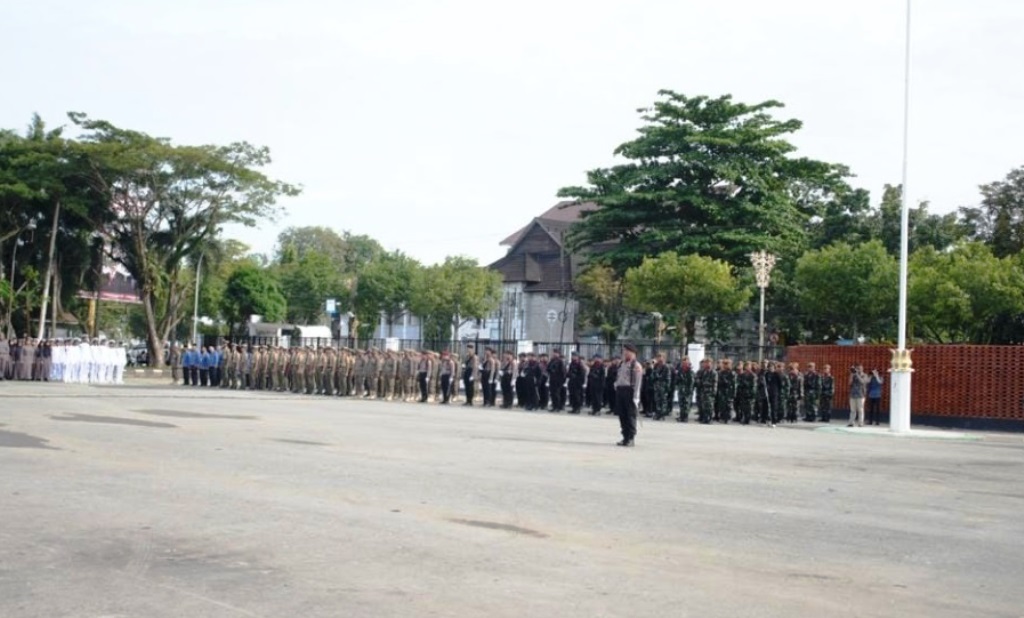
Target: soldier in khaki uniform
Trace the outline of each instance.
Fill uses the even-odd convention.
[[[336,365],[334,348],[326,348],[323,353],[323,359],[321,363],[320,382],[320,387],[319,394],[326,396],[333,396],[334,390],[335,373]]]
[[[436,403],[441,401],[440,356],[440,354],[435,351],[431,351],[430,354],[432,363],[431,388],[434,396],[433,401]]]
[[[172,373],[172,384],[178,385],[181,376],[181,367],[182,355],[180,347],[176,343],[172,343],[169,354],[169,363]],[[4,380],[10,360],[8,343],[4,340],[2,335],[0,335],[0,380]]]
[[[306,388],[305,393],[309,395],[316,393],[317,379],[317,365],[319,361],[317,351],[311,347],[307,347],[306,352]]]
[[[296,357],[296,348],[289,348],[285,350],[286,359],[285,364],[285,383],[282,388],[286,392],[295,392],[295,387],[296,379],[295,375]]]
[[[265,389],[266,368],[266,349],[262,345],[257,347],[253,355],[252,380],[254,390],[261,391]]]
[[[274,351],[275,365],[275,372],[273,378],[273,390],[278,393],[284,389],[285,381],[285,372],[288,359],[285,351],[281,346],[277,346]]]
[[[234,353],[233,348],[230,344],[224,344],[222,351],[222,358],[221,365],[223,369],[220,381],[220,389],[228,389],[230,385]]]
[[[404,374],[403,381],[403,400],[407,402],[415,400],[417,391],[416,382],[417,366],[418,362],[415,351],[407,350],[404,355],[403,362],[403,370]]]
[[[380,394],[382,399],[386,400],[390,400],[394,393],[395,381],[398,365],[395,353],[391,351],[386,351],[381,367],[381,375],[382,381]]]
[[[379,398],[381,394],[381,369],[382,359],[380,353],[375,350],[370,353],[370,360],[367,364],[369,369],[367,378],[369,395],[371,399]]]
[[[360,397],[364,394],[363,390],[365,385],[364,378],[365,365],[366,361],[362,350],[356,350],[353,362],[353,383],[350,392],[350,396],[355,397]]]
[[[294,353],[292,360],[292,393],[299,394],[305,390],[305,351],[301,348],[296,347],[292,350]]]

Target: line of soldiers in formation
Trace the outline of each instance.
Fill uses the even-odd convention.
[[[565,360],[558,349],[549,354],[498,352],[488,346],[480,358],[470,344],[458,364],[448,351],[394,351],[228,345],[200,348],[172,346],[169,356],[175,384],[183,378],[186,385],[409,401],[449,403],[455,398],[461,381],[464,405],[473,405],[478,388],[483,406],[508,408],[559,412],[599,414],[614,405],[615,384],[621,360],[617,355],[606,362],[600,354],[586,361],[575,351]],[[696,370],[686,357],[670,365],[662,353],[644,364],[639,413],[659,421],[672,416],[676,402],[680,402],[676,421],[687,422],[695,404],[698,423],[729,422],[774,424],[799,420],[830,422],[836,382],[827,364],[820,373],[812,362],[803,373],[796,363],[742,361],[735,365],[726,358],[716,364],[705,358]]]
[[[123,384],[124,370],[127,364],[127,351],[119,342],[99,340],[64,339],[42,340],[27,338],[7,340],[0,335],[0,380],[40,381],[85,384]]]

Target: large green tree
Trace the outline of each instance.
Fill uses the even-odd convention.
[[[383,315],[387,326],[386,336],[392,336],[394,323],[408,307],[412,296],[413,285],[422,266],[417,261],[397,251],[384,255],[363,268],[358,277],[355,301],[356,312],[361,322],[368,324],[376,323],[378,315]]]
[[[340,302],[342,310],[351,306],[352,286],[353,280],[345,275],[328,255],[312,250],[305,253],[301,258],[295,259],[294,254],[287,251],[282,257],[283,261],[274,268],[287,302],[287,321],[299,324],[316,324],[323,320],[326,309],[326,300],[332,298]]]
[[[13,303],[21,309],[13,316],[20,332],[27,333],[32,320],[39,318],[35,312],[44,297],[59,310],[65,305],[74,305],[74,297],[80,290],[93,288],[98,278],[102,245],[93,236],[97,223],[107,220],[109,209],[102,195],[92,190],[86,180],[90,167],[80,145],[64,136],[62,127],[49,131],[40,117],[35,115],[23,137],[12,131],[0,131],[0,278],[10,280],[8,270],[13,260],[16,269],[13,290],[4,296],[4,318]],[[54,250],[52,266],[49,261],[51,240]],[[35,231],[28,230],[30,220],[34,223]],[[37,321],[31,333],[36,335]]]
[[[578,274],[573,285],[574,291],[580,304],[580,317],[583,324],[598,329],[603,340],[609,345],[613,345],[624,328],[624,323],[629,312],[625,307],[623,282],[621,277],[609,266],[594,262]]]
[[[252,315],[258,315],[267,321],[277,321],[285,318],[286,308],[286,300],[281,292],[277,281],[270,271],[252,262],[248,262],[236,266],[226,280],[223,293],[219,299],[220,311],[230,326],[230,332],[235,333]]]
[[[750,298],[750,289],[739,285],[728,263],[696,254],[681,256],[673,252],[666,252],[654,257],[645,258],[640,265],[627,270],[624,281],[626,302],[634,311],[663,314],[667,324],[675,324],[683,346],[694,338],[696,322],[700,318],[717,314],[737,312],[747,304]]]
[[[1010,171],[1004,179],[981,186],[982,200],[980,206],[960,208],[961,221],[972,239],[982,241],[990,245],[994,254],[998,257],[1004,257],[1020,253],[1024,248],[1024,166]]]
[[[187,313],[188,260],[195,260],[228,222],[250,225],[277,213],[276,202],[281,196],[298,194],[297,187],[270,178],[260,170],[270,163],[269,149],[242,142],[225,145],[183,146],[133,130],[120,128],[107,121],[89,119],[83,114],[71,113],[71,120],[84,131],[81,138],[91,165],[89,179],[92,189],[104,197],[112,216],[99,227],[111,242],[110,257],[122,264],[137,282],[147,322],[147,340],[151,357],[161,362],[164,342]]]
[[[896,314],[898,271],[897,261],[878,240],[855,246],[841,243],[808,252],[797,261],[794,280],[800,306],[806,314],[804,324],[816,339],[827,337],[832,340],[843,337],[854,338],[863,335],[876,339],[888,337],[892,331],[892,321]]]
[[[932,247],[938,250],[945,250],[965,238],[966,231],[962,222],[956,213],[949,213],[942,215],[930,213],[928,202],[922,202],[910,209],[908,215],[909,236],[908,241],[909,249],[911,253],[922,247]],[[899,255],[901,238],[902,186],[886,184],[883,189],[882,195],[878,208],[871,211],[865,222],[869,233],[870,238],[878,239],[891,255]]]
[[[1020,257],[997,258],[990,247],[978,242],[962,244],[950,251],[940,252],[930,247],[919,249],[911,258],[908,285],[908,317],[915,336],[939,343],[1015,344],[1021,341],[1006,333],[1005,325],[1018,321],[1024,313],[1024,271]]]
[[[278,235],[277,261],[284,261],[287,252],[292,252],[293,259],[301,259],[308,253],[314,252],[327,256],[338,269],[348,275],[357,274],[366,266],[386,253],[377,240],[365,235],[355,235],[346,230],[340,234],[330,228],[323,226],[307,226],[303,227],[288,227]]]
[[[745,264],[750,251],[765,249],[784,256],[797,256],[807,244],[808,218],[821,212],[824,205],[850,189],[844,181],[847,172],[843,167],[794,155],[795,148],[787,139],[803,126],[799,119],[778,120],[771,113],[783,106],[775,100],[750,105],[734,101],[731,97],[692,97],[665,90],[653,107],[640,110],[644,123],[637,138],[619,146],[614,152],[626,162],[587,173],[588,185],[562,188],[559,196],[596,203],[597,209],[586,213],[569,234],[569,242],[575,249],[600,247],[600,258],[619,270],[642,263],[643,257],[669,251],[684,254],[699,254],[727,261],[734,265]]]
[[[454,339],[460,327],[469,320],[486,318],[489,313],[497,307],[501,299],[501,289],[502,279],[499,273],[480,266],[476,260],[461,256],[449,256],[443,263],[420,269],[413,281],[412,292],[409,306],[413,313],[421,318],[427,326],[425,338],[435,340]]]

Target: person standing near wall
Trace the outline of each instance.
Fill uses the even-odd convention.
[[[868,425],[879,425],[881,418],[881,407],[882,389],[884,382],[877,369],[872,369],[867,388],[867,421]]]
[[[864,405],[867,386],[870,378],[863,371],[863,366],[859,364],[851,368],[850,383],[850,416],[848,427],[852,427],[855,425],[859,427],[863,426],[864,416]]]

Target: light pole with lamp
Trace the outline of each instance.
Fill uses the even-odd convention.
[[[757,287],[759,288],[760,292],[759,333],[758,362],[763,364],[764,356],[765,334],[765,292],[770,282],[770,274],[776,262],[776,256],[767,252],[762,250],[750,254],[751,262],[754,268]]]
[[[909,223],[909,203],[908,182],[910,95],[911,27],[911,0],[907,0],[906,7],[904,114],[903,153],[902,186],[901,191],[901,232],[899,286],[898,341],[897,349],[892,350],[891,371],[890,431],[896,433],[906,433],[910,431],[912,366],[911,351],[906,348]]]
[[[201,252],[197,264],[196,269],[194,303],[194,308],[192,334],[191,338],[194,345],[198,346],[197,334],[199,317],[198,315],[199,295],[201,276],[201,268],[204,257],[204,253]]]
[[[25,231],[34,233],[37,227],[37,217],[31,217],[25,227],[17,231],[14,235],[15,239],[12,249],[12,253],[10,279],[10,296],[7,304],[6,327],[7,337],[10,338],[12,334],[12,321],[15,289],[16,255],[18,246],[22,246],[26,243],[21,237],[21,233]]]

